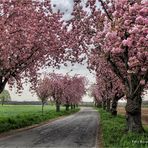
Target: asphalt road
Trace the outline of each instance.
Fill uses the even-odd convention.
[[[75,114],[49,123],[32,129],[17,133],[7,137],[0,138],[0,148],[51,148],[80,148],[78,147],[85,148],[89,148],[96,147],[96,141],[98,122],[98,113],[93,108],[87,107],[86,108],[82,108],[81,111]]]

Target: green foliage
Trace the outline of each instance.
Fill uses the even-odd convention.
[[[4,90],[1,94],[0,92],[0,101],[2,104],[3,106],[4,102],[12,100],[11,99],[11,98],[10,94],[8,90]]]
[[[71,110],[67,111],[66,112],[64,106],[62,109],[61,107],[61,112],[56,112],[55,106],[53,106],[45,105],[44,112],[43,116],[42,114],[41,107],[40,105],[6,105],[2,107],[0,107],[0,133],[11,130],[12,129],[22,128],[23,127],[28,126],[39,123],[43,121],[50,120],[48,119],[53,119],[59,117],[59,116],[68,115],[75,112],[79,111],[79,109]]]
[[[101,120],[101,126],[103,134],[103,143],[105,148],[107,147],[112,148],[147,148],[148,146],[148,127],[145,127],[146,133],[142,134],[131,133],[127,133],[125,130],[125,122],[126,124],[125,117],[122,115],[118,115],[117,117],[113,117],[110,113],[107,112],[102,109],[99,109],[100,116]]]

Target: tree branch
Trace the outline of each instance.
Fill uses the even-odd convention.
[[[35,47],[32,48],[32,52],[25,60],[24,62],[24,60],[20,61],[18,61],[20,62],[16,64],[15,67],[12,68],[7,70],[7,72],[9,76],[10,78],[10,76],[14,76],[14,78],[16,74],[18,69],[21,70],[30,64],[34,59],[31,58],[33,57],[33,56],[36,52],[36,50],[37,52],[39,48],[36,48],[33,52],[33,48]],[[32,59],[31,62],[30,59]]]
[[[104,2],[102,0],[98,0],[100,1],[103,8],[103,9],[107,15],[108,18],[112,21],[113,21],[106,8],[105,7]]]
[[[8,81],[8,78],[4,78],[4,81],[0,82],[0,93],[4,90],[5,86]]]
[[[107,59],[110,63],[112,67],[112,69],[117,76],[121,79],[122,83],[128,86],[129,88],[129,85],[128,80],[123,77],[115,62],[112,61],[110,55],[109,55]]]
[[[139,80],[139,83],[136,88],[132,96],[133,96],[133,99],[137,94],[137,92],[142,92],[140,91],[144,89],[143,88],[147,85],[148,79],[148,70],[147,70],[143,78],[140,80],[144,79],[142,80],[145,80],[145,85],[141,85]]]

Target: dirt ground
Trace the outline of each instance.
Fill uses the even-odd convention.
[[[145,107],[145,109],[143,106],[142,111],[142,121],[143,125],[148,125],[148,108]],[[118,107],[118,109],[117,109],[119,114],[121,114],[125,115],[125,108],[123,107]]]

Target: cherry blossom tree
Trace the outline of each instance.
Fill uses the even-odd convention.
[[[49,73],[49,85],[51,93],[50,96],[52,97],[56,104],[56,111],[59,112],[60,110],[60,105],[62,104],[63,100],[62,93],[63,95],[63,76],[60,74],[51,73],[50,75]]]
[[[92,84],[94,85],[91,85],[90,89],[89,87],[90,91],[91,95],[90,93],[91,97],[93,97],[94,98],[94,102],[96,107],[102,107],[102,98],[100,94],[99,93],[99,89],[100,89],[98,85],[96,84]]]
[[[71,89],[72,81],[69,75],[65,75],[63,78],[63,92],[62,97],[64,101],[62,102],[65,104],[66,110],[67,112],[69,109],[70,103],[72,98],[71,97],[71,92],[72,94]]]
[[[7,82],[11,88],[14,84],[18,84],[17,85],[18,90],[22,89],[22,79],[26,78],[26,82],[36,83],[37,75],[39,70],[43,65],[52,66],[57,66],[63,59],[65,51],[65,40],[64,31],[61,19],[62,15],[59,12],[55,13],[52,12],[50,1],[46,0],[43,2],[39,1],[25,0],[22,1],[18,0],[14,0],[10,1],[0,1],[0,37],[1,35],[0,42],[0,92],[2,92]]]
[[[85,77],[77,75],[73,75],[75,76],[71,77],[71,86],[69,88],[69,98],[71,98],[69,102],[69,103],[72,105],[70,106],[75,108],[75,105],[77,105],[81,102],[82,98],[85,94],[86,92],[85,88],[87,84],[87,81]],[[66,91],[67,93],[67,90]]]
[[[121,98],[120,96],[117,100],[118,92],[119,94],[122,89],[121,87],[122,85],[119,79],[113,72],[109,63],[107,63],[103,56],[98,54],[96,49],[91,52],[91,56],[89,57],[88,64],[89,69],[95,71],[96,75],[96,80],[98,89],[98,92],[101,92],[97,94],[102,98],[101,95],[104,94],[104,99],[102,99],[103,104],[104,108],[104,110],[107,106],[107,111],[111,111],[111,101],[113,105],[114,104],[114,109],[112,109],[112,111],[117,109],[117,101]],[[115,95],[116,93],[116,97]],[[97,89],[96,90],[97,92]],[[116,100],[116,103],[115,102]],[[115,105],[116,104],[116,107]]]
[[[36,93],[39,99],[40,101],[41,99],[42,105],[42,116],[43,114],[43,109],[45,104],[49,98],[51,93],[50,86],[49,88],[50,85],[49,84],[50,82],[48,78],[47,77],[43,77],[45,78],[39,80],[36,88]]]

